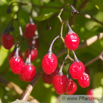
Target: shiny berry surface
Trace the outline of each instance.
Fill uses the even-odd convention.
[[[73,80],[72,79],[68,79],[68,85],[67,92],[70,92],[73,88]]]
[[[11,60],[9,59],[15,55],[15,51],[13,51],[9,54],[8,59]],[[23,60],[23,56],[21,52],[19,50],[19,55]]]
[[[93,88],[89,88],[91,89],[88,89],[86,94],[87,94],[90,100],[94,100],[93,93]]]
[[[57,66],[58,63],[57,58],[52,52],[51,54],[47,54],[43,57],[42,64],[42,68],[46,74],[52,74],[55,70]]]
[[[65,92],[69,95],[73,95],[77,90],[77,86],[75,82],[73,82],[73,87],[71,91],[67,92]]]
[[[35,48],[36,49],[32,49],[31,52],[31,62],[35,60],[37,58],[38,54],[38,50]],[[30,49],[29,49],[25,52],[24,57],[25,61],[26,59],[26,57],[27,59],[30,53]]]
[[[57,94],[61,94],[60,95],[65,93],[67,91],[68,85],[68,80],[66,76],[64,75],[58,75],[60,74],[56,75],[53,79],[53,86]]]
[[[76,50],[78,48],[79,42],[79,38],[77,34],[73,32],[70,32],[68,35],[67,33],[64,39],[65,45],[66,45],[68,49],[72,50]]]
[[[52,74],[48,74],[44,73],[42,77],[43,81],[48,84],[52,84],[52,81],[55,75],[56,76],[58,74],[59,70],[58,67]]]
[[[1,34],[1,44],[2,44],[4,48],[9,49],[13,46],[14,42],[14,37],[10,34],[4,33],[6,34],[2,33],[4,34]]]
[[[88,87],[90,84],[90,78],[88,74],[87,73],[83,73],[83,74],[78,80],[79,85],[84,88]]]
[[[39,46],[39,40],[38,39],[32,40],[34,39],[30,39],[29,43],[30,47],[31,45],[35,47],[36,48],[40,47]]]
[[[28,23],[25,28],[24,33],[24,37],[28,39],[32,38],[35,34],[35,32],[37,29],[35,24],[33,23]]]
[[[84,64],[80,61],[78,62],[74,61],[76,62],[73,62],[70,66],[69,71],[73,79],[77,79],[81,77],[83,74],[85,70]]]
[[[20,79],[23,81],[28,81],[26,82],[32,81],[36,74],[36,71],[35,66],[31,65],[32,64],[28,65],[30,64],[25,64],[22,69],[20,74],[19,75]]]
[[[18,57],[14,56],[10,58],[9,62],[10,68],[14,74],[19,74],[21,71],[24,65],[24,63],[21,57]]]

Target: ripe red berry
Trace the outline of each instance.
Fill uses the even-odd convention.
[[[73,62],[70,66],[69,71],[73,79],[77,79],[81,77],[83,74],[85,70],[84,64],[80,61],[78,62],[74,61],[76,62]]]
[[[87,94],[90,100],[94,100],[93,93],[93,88],[91,88],[87,90]]]
[[[32,49],[31,52],[31,62],[35,60],[37,58],[38,54],[38,50],[35,48],[36,49]],[[30,49],[29,49],[25,52],[24,57],[25,61],[28,57],[30,53]]]
[[[69,34],[66,34],[64,41],[66,46],[69,48],[67,49],[73,50],[77,49],[79,44],[79,38],[77,34],[73,32],[69,32]]]
[[[11,69],[14,74],[19,74],[21,71],[24,65],[24,63],[21,57],[17,56],[19,57],[16,56],[14,56],[10,58],[9,63]]]
[[[79,85],[84,88],[88,87],[90,84],[90,78],[88,74],[87,73],[83,73],[83,74],[78,80]]]
[[[36,74],[36,70],[34,66],[30,64],[25,64],[22,69],[19,75],[20,79],[23,81],[28,81],[26,82],[32,81]]]
[[[73,82],[73,87],[71,91],[67,92],[68,95],[73,95],[77,90],[77,86],[75,82]]]
[[[67,92],[70,92],[73,88],[73,80],[72,79],[68,79],[68,85]]]
[[[6,34],[2,33],[4,34],[1,34],[1,44],[5,47],[3,48],[9,49],[13,46],[14,42],[14,37],[10,34],[4,33]]]
[[[59,70],[58,67],[52,74],[48,74],[44,73],[42,77],[42,78],[45,83],[52,84],[52,81],[55,75],[56,76],[58,74]]]
[[[13,51],[9,54],[8,59],[11,60],[9,59],[15,55],[15,51]],[[19,51],[19,56],[23,59],[22,53]]]
[[[58,63],[57,58],[53,53],[49,54],[46,54],[43,58],[42,63],[42,67],[45,73],[48,74],[52,74],[55,70],[57,66]]]
[[[35,32],[37,29],[35,24],[33,23],[28,23],[25,28],[24,33],[24,37],[28,39],[32,38],[35,34]]]
[[[53,78],[53,86],[57,94],[61,94],[60,95],[65,93],[67,91],[68,85],[68,80],[66,76],[64,75],[59,75],[61,74],[57,75]]]
[[[29,43],[30,47],[32,44],[36,49],[37,47],[38,49],[39,43],[38,39],[32,40],[34,39],[30,39]]]

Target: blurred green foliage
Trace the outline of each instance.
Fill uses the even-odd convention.
[[[52,40],[59,34],[60,34],[60,26],[61,28],[60,22],[56,16],[53,16],[50,20],[49,25],[51,26],[51,30],[46,32],[46,28],[48,20],[52,15],[57,14],[59,13],[60,9],[64,4],[68,3],[73,4],[74,0],[33,0],[33,3],[39,6],[34,6],[33,15],[33,20],[34,22],[37,26],[39,36],[39,40],[38,57],[33,63],[33,64],[36,68],[36,72],[37,71],[41,68],[41,62],[43,57],[48,51],[49,46]],[[79,35],[80,41],[81,42],[93,36],[98,34],[103,31],[103,30],[102,26],[98,23],[92,20],[85,18],[85,17],[78,14],[72,20],[72,24],[71,26],[74,31],[75,32]],[[13,49],[14,47],[10,50],[6,50],[0,43],[0,75],[1,75],[8,80],[13,82],[19,86],[24,90],[25,90],[28,83],[24,82],[23,82],[19,79],[18,75],[15,75],[11,72],[8,61],[8,56]],[[81,88],[78,84],[76,80],[73,80],[77,83],[78,87],[77,92],[74,94],[83,94],[85,95],[88,88],[93,87],[94,87],[96,93],[102,90],[98,88],[103,88],[103,86],[100,82],[103,77],[103,62],[100,60],[98,60],[92,64],[88,65],[89,69],[91,81],[90,87],[86,88]],[[57,98],[58,96],[55,92],[52,86],[53,85],[45,84],[42,79],[43,78],[40,78],[34,88],[31,94],[36,99],[41,102],[56,103]],[[76,54],[80,61],[84,62],[85,63],[99,55],[102,52],[103,48],[103,40],[101,39],[96,42],[90,46],[85,48],[76,50]],[[11,14],[7,14],[7,9],[11,2],[17,0],[0,0],[0,35],[4,32],[9,22],[12,18],[13,15],[18,8],[17,4],[13,5],[12,8],[12,12]],[[90,0],[87,4],[79,13],[88,14],[101,22],[103,22],[103,2],[100,0]],[[6,86],[0,84],[0,103],[10,103],[10,102],[21,98],[15,92],[9,89],[8,90]],[[23,30],[24,30],[25,26],[29,21],[31,6],[22,6],[20,10],[18,15],[18,19]],[[53,48],[53,52],[56,53],[64,49],[64,45],[61,40],[57,40],[54,45]],[[17,22],[13,22],[13,27],[14,25],[15,30],[11,32],[15,39],[15,43],[19,32],[18,26]],[[63,11],[62,15],[61,15],[63,20],[68,21],[72,13],[67,11]],[[76,0],[76,7],[77,11],[78,9],[82,4],[85,0]],[[27,47],[24,42],[20,47],[20,51],[24,54],[24,53],[27,48]],[[61,64],[65,56],[65,54],[58,59],[59,62],[58,66],[59,68]],[[66,64],[63,69],[65,75],[68,70],[68,68],[70,63]],[[64,38],[67,32],[67,27],[68,26],[64,25],[63,34]],[[30,0],[18,0],[18,1],[26,3],[30,3]],[[67,7],[64,8],[71,10],[71,8],[67,6]],[[46,8],[50,6],[54,8]],[[72,53],[69,54],[73,57]],[[102,91],[101,96],[103,93]],[[99,72],[100,74],[97,73]]]

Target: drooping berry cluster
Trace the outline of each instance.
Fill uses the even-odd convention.
[[[35,35],[35,32],[37,29],[36,25],[34,24],[31,18],[30,19],[30,23],[27,24],[24,31],[24,35],[23,39],[24,41],[24,37],[31,40],[29,40],[29,44],[29,48],[25,51],[24,56],[24,60],[26,60],[25,64],[23,60],[23,56],[22,54],[19,50],[19,47],[22,41],[18,44],[15,44],[15,48],[14,49],[10,54],[8,58],[11,71],[15,74],[18,74],[21,80],[24,81],[32,81],[36,74],[36,70],[35,66],[34,66],[30,63],[35,60],[37,58],[38,54],[38,49],[37,51],[38,43],[38,35]],[[11,48],[14,44],[14,37],[9,33],[8,32],[9,30],[8,26],[5,32],[6,33],[1,34],[1,42],[4,48],[7,49],[11,49]]]
[[[69,55],[67,55],[63,62],[59,71],[57,75],[57,73],[55,74],[55,73],[57,66],[58,62],[57,57],[53,54],[52,49],[53,44],[56,39],[60,37],[61,36],[57,36],[52,42],[49,49],[48,54],[46,54],[43,58],[42,63],[42,67],[45,73],[43,75],[43,81],[46,83],[50,84],[52,83],[55,90],[57,94],[61,94],[59,95],[66,93],[70,95],[75,93],[77,89],[77,87],[76,83],[74,83],[72,79],[67,77],[68,76],[63,75],[62,70],[64,63],[64,61],[68,58],[70,58],[71,59]],[[80,61],[78,59],[76,56],[74,51],[73,50],[76,50],[78,48],[79,42],[79,38],[77,34],[73,32],[71,28],[68,23],[69,31],[66,35],[64,41],[64,42],[68,49],[72,50],[74,56],[74,58],[75,60],[72,59],[72,63],[73,62],[70,66],[68,70],[68,73],[66,74],[70,73],[70,74],[73,79],[77,79],[78,82],[81,87],[84,88],[88,87],[90,83],[90,78],[88,74],[86,73],[85,72],[85,68],[84,64]],[[54,74],[56,75],[54,77],[53,73]],[[54,78],[51,78],[52,77]]]

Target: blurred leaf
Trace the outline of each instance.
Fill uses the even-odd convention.
[[[103,73],[99,72],[101,73],[96,73],[94,77],[93,84],[93,93],[94,97],[98,98],[99,100],[102,96],[103,92]]]
[[[17,100],[15,101],[10,103],[33,103],[31,102],[30,102],[22,100]]]
[[[51,17],[54,13],[55,12],[53,12],[49,13],[43,14],[37,17],[34,17],[34,19],[38,21],[42,21],[47,19]]]
[[[99,0],[92,0],[94,3],[96,8],[101,10],[103,13],[103,3]]]

